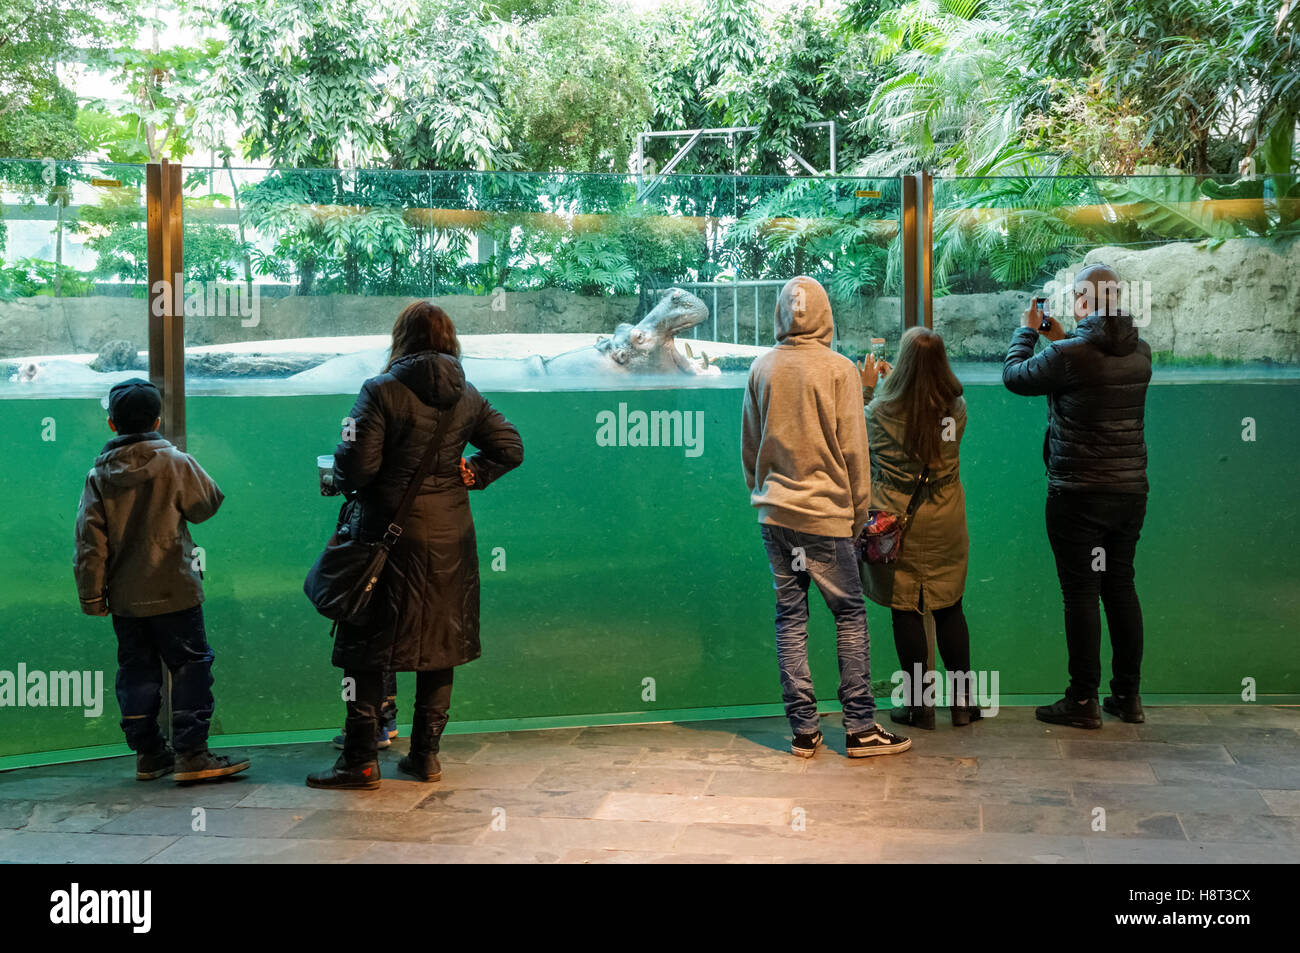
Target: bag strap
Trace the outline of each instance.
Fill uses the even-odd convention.
[[[929,480],[930,469],[929,465],[925,465],[918,478],[916,486],[912,494],[906,509],[903,522],[902,532],[906,532],[921,501],[922,494]]]
[[[421,485],[432,469],[452,416],[460,402],[459,397],[456,403],[442,410],[432,438],[406,490],[402,500],[383,537],[382,542],[387,547],[394,545],[403,532],[402,526],[410,512]]]

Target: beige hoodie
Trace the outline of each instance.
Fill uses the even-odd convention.
[[[775,315],[777,346],[754,362],[750,370],[743,411],[742,456],[746,479],[760,522],[818,535],[843,538],[856,536],[867,520],[870,491],[868,443],[860,378],[852,360],[831,350],[833,328],[831,308],[824,288],[811,277],[798,276],[782,287]]]

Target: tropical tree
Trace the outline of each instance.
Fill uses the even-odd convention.
[[[635,136],[650,120],[651,104],[645,45],[633,17],[623,3],[603,0],[567,0],[550,14],[531,23],[529,31],[519,31],[519,40],[507,60],[507,93],[511,126],[521,145],[522,164],[529,169],[583,172],[622,172],[627,166]]]

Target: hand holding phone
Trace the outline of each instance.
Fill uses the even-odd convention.
[[[1040,318],[1038,330],[1045,333],[1050,330],[1052,323],[1051,317],[1046,314],[1045,307],[1047,297],[1036,297],[1034,300],[1036,310],[1039,312]]]

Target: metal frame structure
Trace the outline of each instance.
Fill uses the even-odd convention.
[[[638,133],[636,140],[636,175],[642,180],[637,197],[638,201],[645,199],[657,189],[664,176],[668,175],[690,152],[701,139],[725,137],[733,141],[735,134],[758,132],[761,126],[730,126],[720,127],[665,131],[650,131]],[[677,138],[688,137],[688,141],[684,144],[662,169],[649,176],[644,173],[646,141],[651,138]],[[827,174],[833,176],[837,174],[837,146],[836,123],[833,119],[806,123],[800,128],[814,128],[827,127],[829,131],[829,153],[830,167]],[[800,154],[791,152],[789,156],[806,169],[811,176],[819,176],[824,174],[813,168]],[[645,178],[653,178],[649,183],[644,182]]]

